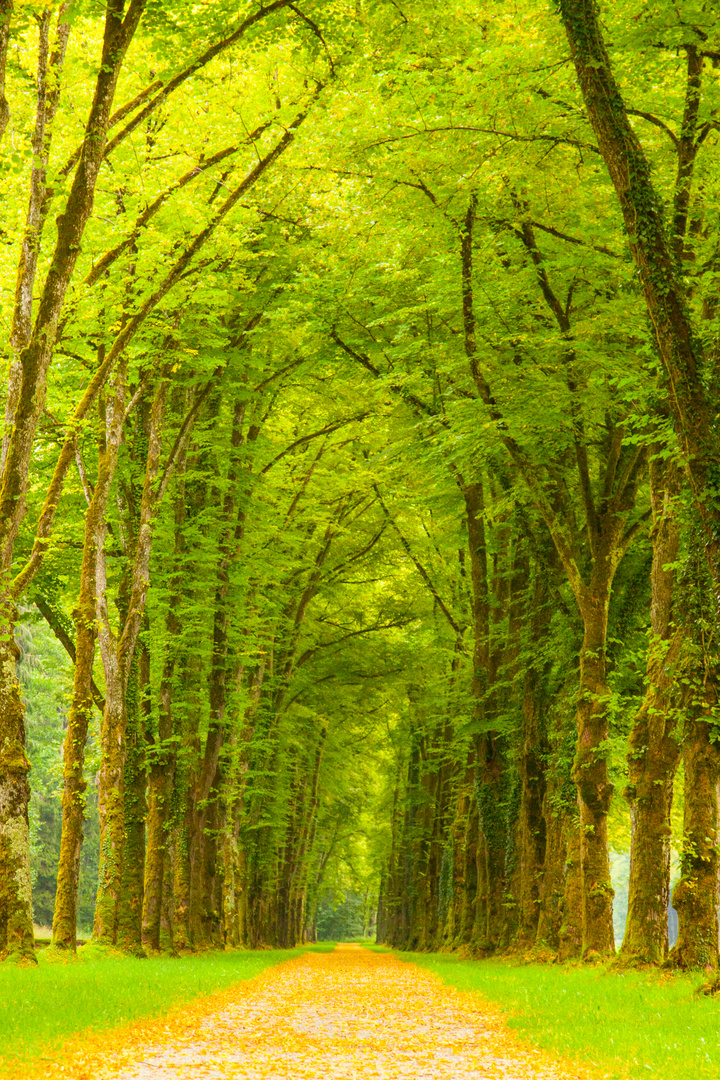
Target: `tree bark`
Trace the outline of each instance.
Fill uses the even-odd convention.
[[[546,766],[549,749],[545,727],[543,684],[543,672],[535,658],[531,657],[523,678],[522,725],[519,764],[521,788],[519,821],[518,932],[517,941],[520,946],[534,946],[537,936],[541,894],[547,844],[547,825],[544,810],[546,787]],[[550,608],[542,569],[536,566],[531,619],[531,645],[539,646],[549,632]]]
[[[564,872],[564,887],[561,907],[562,923],[558,933],[559,941],[558,959],[562,962],[566,960],[579,958],[583,952],[584,943],[583,894],[581,835],[581,819],[574,815],[568,815],[564,820],[566,858]]]
[[[85,806],[86,783],[84,773],[85,745],[93,707],[92,678],[95,653],[96,627],[95,587],[97,568],[97,544],[102,542],[103,512],[95,504],[87,510],[80,595],[73,615],[76,629],[75,665],[73,691],[63,752],[62,830],[53,925],[53,945],[60,949],[75,950],[77,931],[77,901]],[[100,481],[96,487],[96,496],[101,487]],[[95,515],[96,509],[101,516],[98,520]]]
[[[158,729],[155,744],[150,746],[147,792],[147,826],[141,939],[144,950],[150,954],[161,951],[161,938],[165,937],[165,947],[172,947],[172,927],[167,915],[173,908],[166,898],[172,895],[172,877],[168,873],[171,861],[171,804],[176,775],[177,753],[171,737],[177,735],[173,707],[173,684],[182,627],[178,613],[183,597],[184,526],[186,521],[186,459],[184,455],[178,465],[177,487],[174,499],[174,566],[170,581],[170,591],[165,621],[167,640],[158,697]],[[163,933],[163,912],[166,925]]]
[[[29,828],[28,815],[30,766],[25,749],[24,709],[16,671],[20,653],[14,639],[14,629],[17,612],[11,601],[3,598],[0,602],[0,705],[2,751],[0,758],[0,958],[16,961],[35,961],[29,845]]]
[[[560,952],[560,932],[562,924],[562,909],[565,884],[567,853],[567,827],[565,814],[554,804],[552,787],[548,784],[543,801],[542,814],[545,827],[545,851],[538,891],[536,936],[534,943],[539,950],[550,949],[556,953]],[[567,926],[566,946],[574,935]]]
[[[507,791],[507,762],[503,737],[491,733],[479,739],[477,747],[475,792],[478,810],[480,834],[485,856],[485,877],[481,905],[484,910],[484,924],[482,928],[482,936],[476,939],[477,946],[484,952],[492,952],[506,943],[505,922],[506,851],[507,847]]]
[[[605,745],[608,734],[608,713],[609,689],[607,685],[605,653],[609,604],[609,581],[601,583],[583,605],[584,633],[580,656],[580,682],[576,721],[578,737],[572,775],[577,788],[580,817],[580,866],[582,887],[583,957],[589,959],[611,955],[615,952],[612,906],[614,892],[611,884],[607,832],[607,820],[613,789],[608,773]]]
[[[224,739],[224,729],[216,724],[208,732],[199,774],[193,789],[189,818],[188,845],[189,878],[188,889],[188,916],[189,942],[193,949],[208,947],[215,935],[218,914],[215,909],[213,893],[213,879],[216,856],[217,837],[214,826],[216,819],[220,785],[220,754]]]
[[[669,966],[683,969],[717,967],[719,959],[718,888],[720,825],[720,759],[716,744],[711,740],[716,728],[700,716],[696,718],[687,718],[683,749],[685,780],[684,834],[681,861],[681,877],[673,891],[672,904],[678,912],[678,938],[668,957]],[[716,708],[717,688],[711,683],[705,687],[706,707],[708,711]]]
[[[120,900],[125,839],[124,797],[127,719],[126,687],[112,642],[103,648],[103,662],[106,686],[106,704],[101,725],[101,742],[102,756],[99,778],[100,859],[97,896],[92,939],[108,944],[115,944],[117,939],[117,906]]]
[[[144,897],[144,869],[146,858],[145,838],[147,811],[147,730],[150,720],[149,682],[150,678],[150,658],[145,641],[141,641],[137,650],[126,692],[128,700],[128,723],[124,783],[124,810],[125,832],[121,889],[118,906],[116,943],[121,950],[143,957],[142,940],[142,916]]]
[[[105,518],[111,486],[114,478],[122,431],[124,403],[124,366],[118,373],[114,392],[105,409],[105,437],[99,449],[98,475],[86,516],[80,591],[76,608],[73,614],[76,636],[73,692],[63,750],[63,814],[56,900],[53,922],[53,944],[62,949],[75,950],[76,943],[77,897],[86,783],[83,775],[85,746],[93,701],[93,671],[97,633],[97,601],[98,575],[103,573],[97,560],[105,537]]]
[[[173,888],[173,949],[180,953],[192,950],[190,922],[190,875],[189,838],[191,830],[191,804],[186,795],[185,811],[174,831],[173,844],[173,863],[174,867]]]
[[[142,923],[142,946],[148,954],[161,951],[161,929],[164,895],[170,888],[172,879],[165,876],[168,866],[171,800],[175,777],[175,752],[167,750],[168,742],[173,732],[171,685],[175,659],[173,654],[166,659],[161,683],[158,708],[159,712],[157,743],[153,750],[148,776],[147,793],[147,828],[144,879]],[[174,613],[168,615],[168,621],[174,617]],[[172,641],[168,648],[173,649]]]
[[[473,791],[475,772],[474,752],[470,752],[457,781],[455,799],[455,814],[449,831],[448,844],[450,851],[448,914],[445,936],[448,945],[456,947],[468,944],[475,924],[476,906],[482,903],[478,887],[476,860],[478,829],[478,818]]]
[[[620,958],[628,961],[653,964],[664,962],[668,949],[668,911],[670,887],[670,867],[671,815],[674,779],[680,756],[680,742],[676,734],[678,702],[674,672],[683,636],[673,620],[676,579],[675,565],[679,547],[679,530],[674,504],[679,492],[679,480],[675,466],[660,456],[658,446],[650,464],[650,482],[653,513],[651,587],[651,640],[649,649],[646,694],[631,731],[628,758],[628,782],[625,793],[630,809],[632,837],[627,918]]]
[[[163,883],[161,902],[159,941],[159,950],[170,955],[176,955],[174,940],[175,936],[174,929],[174,851],[170,842],[166,842],[164,854]]]

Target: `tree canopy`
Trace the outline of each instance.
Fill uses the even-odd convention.
[[[341,927],[410,948],[533,949],[541,956],[604,958],[620,949],[627,962],[718,966],[718,598],[720,594],[717,403],[720,20],[705,0],[673,4],[462,0],[441,12],[425,0],[162,4],[142,0],[0,3],[1,294],[5,403],[0,486],[0,954],[33,959],[33,906],[60,949],[74,950],[80,924],[98,940],[135,952],[287,944]],[[614,920],[612,867],[629,852],[627,921]],[[667,938],[672,879],[678,939]]]

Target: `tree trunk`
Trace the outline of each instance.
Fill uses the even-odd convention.
[[[170,820],[172,795],[175,782],[176,756],[174,749],[169,749],[169,742],[174,730],[172,706],[172,684],[175,666],[175,638],[181,630],[174,608],[181,598],[177,595],[173,595],[166,621],[170,638],[163,668],[159,693],[157,742],[152,748],[151,763],[148,773],[147,796],[147,826],[142,923],[142,945],[147,953],[159,952],[164,894],[170,890],[172,879],[166,876],[170,846]]]
[[[579,817],[568,816],[565,821],[566,837],[565,842],[566,858],[564,872],[564,888],[561,908],[562,922],[558,935],[559,939],[559,947],[558,958],[561,962],[580,957],[583,952],[584,937],[583,932],[583,893],[581,837],[582,825]]]
[[[0,958],[16,961],[35,961],[29,845],[29,828],[28,815],[30,766],[25,749],[24,709],[17,677],[16,667],[20,654],[14,639],[14,629],[17,612],[11,601],[4,598],[0,602],[0,744],[2,750],[0,757]]]
[[[607,830],[607,818],[613,790],[608,773],[605,744],[608,733],[608,717],[607,712],[609,693],[606,680],[605,659],[610,581],[592,591],[583,604],[584,635],[580,658],[580,681],[576,720],[578,736],[572,775],[577,788],[580,817],[580,865],[582,888],[583,957],[588,960],[615,954],[612,912],[613,889],[611,884]]]
[[[172,794],[175,776],[175,754],[166,750],[166,743],[172,733],[172,717],[169,687],[164,677],[160,693],[158,741],[149,771],[147,790],[147,828],[142,921],[142,945],[146,952],[153,953],[160,950],[161,924],[164,894],[170,886],[171,880],[165,876],[168,861],[169,845],[169,826]]]
[[[150,747],[147,793],[146,847],[141,938],[143,949],[150,954],[172,947],[172,904],[167,899],[173,895],[171,868],[171,805],[176,776],[177,752],[171,739],[174,734],[178,737],[173,710],[173,683],[178,655],[178,642],[183,628],[178,613],[184,598],[184,527],[187,516],[186,457],[184,453],[177,464],[174,503],[175,534],[173,555],[174,564],[165,620],[167,639],[158,697],[158,727],[156,743]]]
[[[149,697],[150,657],[144,642],[140,646],[127,691],[129,719],[125,771],[124,799],[125,837],[121,890],[118,911],[117,946],[123,950],[138,956],[144,955],[142,947],[142,915],[144,899],[145,825],[147,814],[146,790],[147,786],[146,752],[147,728],[149,721]]]
[[[105,439],[99,450],[98,476],[86,514],[80,589],[77,606],[73,614],[76,636],[73,693],[63,751],[63,780],[61,845],[53,926],[53,944],[59,948],[74,951],[76,946],[77,898],[85,800],[84,754],[93,702],[92,688],[97,632],[97,596],[99,567],[98,555],[104,541],[105,517],[110,491],[116,468],[121,435],[124,406],[124,367],[120,367],[113,397],[108,403],[105,412]]]
[[[645,698],[633,725],[628,756],[628,782],[625,794],[630,810],[632,835],[627,920],[620,957],[624,960],[654,964],[663,963],[668,951],[668,911],[670,887],[670,866],[671,816],[674,779],[680,755],[680,744],[676,734],[678,700],[675,690],[675,666],[680,648],[681,633],[672,622],[679,534],[673,503],[678,494],[679,482],[674,466],[656,454],[650,465],[651,494],[653,509],[653,551],[651,575],[651,639],[648,660],[648,682]]]
[[[190,945],[195,949],[206,947],[213,939],[213,926],[218,914],[214,909],[214,899],[212,894],[217,838],[214,830],[219,794],[219,758],[223,740],[223,731],[214,726],[208,733],[199,775],[193,790],[188,818],[188,847],[189,869],[187,925],[189,929]]]
[[[630,249],[637,266],[649,316],[665,371],[675,430],[682,449],[697,515],[703,531],[704,549],[717,603],[720,592],[720,515],[714,494],[720,459],[714,409],[706,391],[701,339],[694,329],[679,261],[675,257],[664,219],[663,202],[654,188],[651,166],[632,124],[613,70],[603,36],[597,0],[560,0],[559,6],[589,119],[618,198],[626,227]],[[695,148],[703,62],[701,47],[687,43],[689,103],[683,125],[676,204],[675,230],[682,244]]]
[[[522,948],[534,945],[537,938],[541,891],[547,846],[545,809],[546,779],[546,766],[549,748],[545,724],[544,705],[543,671],[535,654],[549,633],[550,607],[543,568],[536,565],[530,631],[530,642],[533,653],[526,668],[523,683],[521,746],[519,762],[521,789],[518,834],[519,857],[518,892],[518,943]]]
[[[477,801],[471,797],[462,848],[454,854],[462,864],[462,891],[458,908],[458,919],[456,941],[462,945],[469,945],[474,949],[476,944],[477,913],[479,909],[481,880],[478,867],[480,845],[481,841]],[[484,861],[484,849],[482,855]]]
[[[472,755],[469,756],[463,770],[463,774],[458,780],[455,798],[455,815],[449,831],[448,843],[450,851],[448,893],[448,911],[445,932],[445,940],[449,946],[456,947],[466,943],[466,936],[468,900],[471,889],[471,869],[468,864],[468,858],[471,846],[470,839],[470,831],[473,815],[477,829],[477,814],[473,814],[473,786],[474,772]]]
[[[105,530],[104,514],[117,463],[124,425],[127,366],[124,360],[117,369],[112,390],[105,408],[105,444],[100,448],[97,502],[88,509],[88,522],[95,526],[95,613],[106,685],[106,697],[100,732],[101,764],[99,773],[98,798],[100,833],[100,861],[93,938],[108,944],[115,944],[117,937],[117,906],[120,897],[125,836],[124,807],[124,776],[127,722],[126,679],[117,654],[117,643],[110,626],[107,591],[107,572],[104,548]],[[88,581],[86,591],[92,587]]]
[[[685,969],[700,967],[718,967],[718,874],[719,868],[718,847],[719,839],[720,760],[716,743],[711,740],[716,727],[701,718],[687,718],[683,747],[685,777],[684,837],[681,861],[681,877],[673,892],[672,903],[678,913],[678,938],[668,958],[670,966]],[[715,685],[706,688],[708,709],[714,707],[717,695]]]
[[[137,956],[143,956],[142,943],[142,919],[144,884],[145,848],[146,788],[145,749],[143,733],[138,730],[137,719],[133,718],[127,742],[124,785],[124,810],[125,832],[121,885],[118,906],[116,944],[122,950]]]
[[[124,684],[112,649],[105,659],[106,704],[101,726],[101,741],[102,759],[99,773],[98,802],[100,833],[100,858],[98,888],[93,931],[93,939],[108,944],[116,944],[118,907],[121,893],[125,835],[125,810],[124,803],[127,714]]]
[[[164,852],[164,861],[162,879],[163,884],[161,898],[160,922],[158,947],[161,952],[176,955],[174,941],[174,852],[171,844],[166,842]]]
[[[483,895],[484,917],[484,938],[478,939],[478,946],[484,951],[494,951],[505,942],[505,904],[507,835],[506,798],[507,765],[502,736],[490,734],[481,739],[478,744],[476,794],[478,808],[480,832],[485,852],[485,887]]]
[[[537,930],[534,944],[540,949],[548,948],[556,952],[560,952],[560,932],[562,924],[562,912],[565,883],[567,852],[567,828],[566,817],[554,804],[552,798],[553,790],[548,786],[543,800],[542,813],[545,829],[545,852],[538,892]],[[572,931],[568,927],[567,943],[573,938]]]
[[[518,945],[533,946],[537,937],[540,899],[547,846],[546,823],[544,804],[546,787],[545,762],[547,755],[547,741],[545,737],[539,672],[530,666],[526,673],[524,684],[522,744],[520,758],[521,802],[519,828],[519,841],[520,857],[518,897]]]
[[[87,554],[92,556],[92,566],[85,567],[85,554],[83,561],[83,581],[78,605],[74,615],[76,630],[76,654],[73,693],[63,751],[62,830],[52,934],[53,945],[59,948],[74,951],[76,947],[77,923],[77,902],[85,804],[84,756],[89,724],[93,706],[91,685],[95,652],[96,627],[95,622],[95,548]]]
[[[190,858],[189,853],[190,843],[189,839],[191,827],[190,819],[192,811],[191,802],[187,798],[184,815],[174,831],[173,846],[173,861],[174,867],[173,890],[173,946],[176,951],[181,953],[192,950],[190,920]]]

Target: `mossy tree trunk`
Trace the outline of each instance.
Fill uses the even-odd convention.
[[[182,628],[178,613],[183,597],[183,558],[184,554],[183,531],[187,516],[186,503],[186,457],[183,453],[178,465],[176,490],[174,500],[174,572],[171,579],[171,589],[165,622],[167,637],[158,697],[158,724],[156,738],[149,737],[148,753],[149,759],[147,790],[147,824],[141,937],[143,949],[150,954],[172,947],[172,920],[168,913],[172,911],[171,838],[172,798],[176,776],[177,753],[175,740],[180,734],[173,709],[173,693],[179,642]],[[161,936],[166,943],[161,947]]]
[[[683,969],[717,967],[719,959],[718,942],[718,884],[720,829],[720,757],[714,737],[715,726],[699,716],[686,719],[683,747],[683,760],[685,776],[685,797],[681,862],[681,877],[673,890],[672,903],[678,913],[678,938],[668,957],[670,966]],[[709,682],[704,689],[706,709],[710,711],[717,707],[717,686]]]
[[[605,656],[609,602],[609,583],[608,579],[583,606],[585,630],[580,657],[580,681],[577,714],[578,737],[572,775],[577,788],[580,817],[580,864],[582,891],[583,956],[588,959],[615,954],[612,912],[613,889],[611,884],[607,829],[607,820],[613,789],[608,772],[606,742],[608,735],[608,715],[609,689],[607,684]]]
[[[181,953],[193,949],[190,922],[190,839],[192,811],[192,804],[185,791],[184,811],[174,830],[173,839],[173,949]]]
[[[614,73],[603,34],[598,0],[560,0],[559,7],[588,116],[617,196],[664,370],[670,406],[703,537],[703,547],[716,599],[720,593],[720,511],[714,494],[720,457],[713,403],[706,388],[712,384],[707,378],[700,335],[693,324],[682,267],[683,241],[687,227],[689,199],[696,155],[701,141],[702,76],[706,60],[694,30],[687,26],[687,40],[679,45],[687,57],[687,72],[681,137],[675,140],[678,166],[671,230],[665,219],[664,201],[655,190],[651,164],[636,133]]]
[[[100,454],[98,509],[101,513],[96,520],[95,551],[88,551],[88,560],[94,553],[95,575],[93,602],[106,683],[106,697],[100,732],[101,762],[99,777],[100,859],[97,896],[93,932],[94,939],[115,945],[117,937],[117,906],[120,897],[125,836],[124,803],[124,775],[126,748],[127,706],[126,696],[127,680],[118,658],[116,641],[110,626],[107,591],[107,575],[104,545],[106,527],[104,517],[117,463],[124,425],[127,375],[127,364],[122,362],[115,373],[112,389],[101,413],[105,429]]]
[[[99,448],[97,478],[86,512],[80,591],[73,616],[76,634],[73,690],[63,751],[62,831],[53,926],[53,944],[62,949],[75,951],[77,928],[77,901],[85,799],[84,754],[93,704],[92,692],[98,616],[97,604],[98,574],[103,574],[97,559],[105,539],[105,516],[118,458],[124,411],[125,368],[122,364],[115,378],[114,389],[104,409],[105,432]]]
[[[462,865],[462,893],[458,911],[457,941],[464,945],[468,944],[474,948],[478,938],[478,929],[481,906],[481,898],[486,880],[485,855],[479,824],[479,816],[477,802],[473,795],[470,801],[462,849],[453,854],[453,862],[456,858]]]
[[[171,890],[171,879],[167,875],[170,844],[170,829],[171,805],[175,776],[176,754],[168,748],[174,728],[170,687],[174,665],[174,656],[165,663],[159,697],[157,738],[148,771],[147,794],[147,828],[144,878],[141,944],[148,953],[160,951],[161,927],[164,895]]]
[[[546,789],[542,805],[546,832],[546,847],[539,901],[539,914],[536,943],[540,949],[553,949],[561,959],[579,958],[582,950],[582,906],[580,890],[580,863],[577,794],[571,775],[575,744],[574,730],[568,723],[577,677],[572,669],[555,693],[555,698],[548,710],[548,735],[549,751],[545,767]]]
[[[53,944],[59,949],[75,950],[77,930],[77,903],[85,805],[86,781],[84,775],[85,746],[93,707],[92,684],[96,634],[95,590],[97,535],[93,528],[93,538],[88,545],[88,524],[86,520],[86,536],[80,596],[74,615],[76,634],[76,651],[73,692],[63,750],[62,830],[52,934]]]
[[[676,732],[679,701],[675,681],[675,669],[683,635],[673,621],[679,536],[674,504],[679,491],[679,480],[675,466],[660,455],[658,446],[650,464],[651,495],[653,507],[651,590],[651,639],[649,651],[646,694],[631,731],[628,759],[628,782],[625,793],[630,809],[632,839],[626,928],[620,956],[624,960],[655,964],[663,962],[668,952],[668,911],[670,887],[670,867],[671,815],[674,780],[680,756],[680,741]]]
[[[435,751],[435,760],[433,772],[433,789],[431,797],[431,825],[427,843],[427,869],[424,906],[423,947],[429,950],[435,949],[442,941],[442,917],[446,908],[441,894],[442,886],[443,858],[446,847],[450,816],[452,811],[452,783],[455,771],[452,760],[452,726],[447,720],[442,727],[442,733]]]
[[[14,626],[17,613],[13,603],[6,596],[0,600],[0,743],[2,750],[0,757],[0,959],[19,961],[35,961],[28,817],[30,766],[25,749],[24,709],[16,671],[20,653],[14,639]]]
[[[176,956],[174,940],[174,893],[173,889],[174,877],[174,849],[168,841],[164,849],[163,885],[161,899],[160,921],[158,943],[158,949],[162,952]]]
[[[240,838],[245,811],[245,797],[252,742],[256,717],[266,673],[266,660],[263,656],[259,662],[243,675],[242,669],[237,672],[236,684],[244,677],[247,681],[249,701],[241,718],[235,718],[239,731],[232,749],[232,771],[226,799],[226,822],[223,849],[223,923],[226,946],[239,947],[247,942],[247,864],[245,847]]]
[[[541,875],[538,886],[536,934],[533,943],[541,950],[547,948],[557,953],[560,948],[560,931],[562,924],[562,907],[565,879],[567,852],[567,833],[565,816],[555,803],[553,797],[556,792],[548,785],[543,799],[542,814],[544,825],[545,849]]]
[[[534,945],[537,937],[540,899],[547,846],[547,824],[544,812],[546,789],[546,771],[549,748],[545,729],[543,671],[536,660],[527,666],[523,680],[522,723],[519,769],[521,788],[518,834],[519,859],[518,890],[518,944],[525,946]],[[538,644],[549,631],[550,609],[543,569],[536,567],[530,621],[531,644]]]
[[[485,855],[484,864],[485,878],[481,904],[484,916],[481,934],[476,940],[477,946],[485,952],[495,951],[504,941],[506,916],[505,905],[507,834],[507,782],[508,764],[505,749],[505,740],[497,734],[490,733],[478,740],[475,794],[477,802],[480,833]]]
[[[558,934],[559,942],[558,959],[562,961],[579,958],[583,954],[584,938],[582,856],[581,833],[582,827],[580,814],[567,816],[564,822],[565,832],[565,858],[563,895],[561,905],[561,924]]]
[[[125,839],[125,824],[124,801],[127,715],[124,681],[114,657],[110,653],[105,659],[106,703],[101,725],[102,760],[99,775],[100,858],[97,895],[92,938],[106,944],[115,944],[117,933],[117,906],[120,900]]]
[[[224,735],[223,729],[216,725],[208,732],[200,769],[193,789],[186,819],[189,877],[187,891],[187,923],[189,943],[193,949],[206,947],[213,939],[215,922],[213,882],[217,840],[216,825],[217,804],[220,782],[220,756]]]
[[[142,915],[144,899],[144,872],[146,857],[147,779],[147,731],[150,720],[150,659],[145,640],[140,642],[126,693],[128,700],[128,724],[124,784],[124,807],[125,837],[120,898],[118,902],[116,943],[120,949],[138,956],[144,955],[142,947]]]
[[[476,904],[481,901],[477,893],[476,869],[470,859],[475,853],[472,831],[477,832],[477,813],[474,807],[474,779],[475,773],[474,752],[470,752],[456,783],[454,803],[454,817],[450,825],[448,838],[449,856],[447,919],[445,933],[446,943],[457,946],[467,943],[469,939],[468,926],[472,929]]]

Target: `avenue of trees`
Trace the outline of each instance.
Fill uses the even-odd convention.
[[[93,939],[134,953],[294,943],[342,923],[403,949],[532,950],[538,957],[605,959],[615,954],[611,846],[630,847],[628,906],[621,962],[718,967],[720,763],[720,402],[720,14],[710,1],[464,0],[442,7],[427,0],[283,0],[235,5],[133,0],[0,1],[0,243],[4,406],[0,468],[0,956],[34,959],[33,898],[52,921],[53,946],[74,951],[78,928],[93,919]],[[668,948],[672,850],[680,860],[672,896],[679,936]]]

